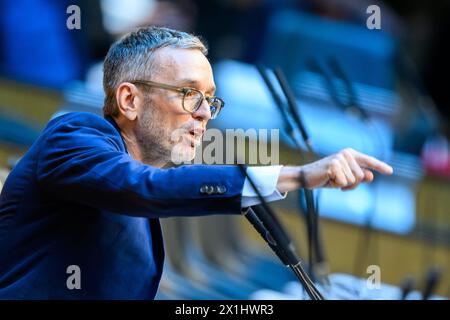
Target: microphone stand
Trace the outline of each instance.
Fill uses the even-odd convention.
[[[435,267],[431,267],[428,271],[426,275],[424,289],[423,287],[422,295],[422,299],[424,300],[428,300],[437,286],[439,282],[441,277],[441,273],[439,269]]]
[[[260,202],[262,210],[258,210],[258,215],[250,206],[245,215],[249,221],[263,238],[279,258],[286,266],[290,267],[304,288],[308,295],[313,300],[324,300],[322,295],[303,268],[302,263],[295,251],[295,249],[287,234],[273,211],[269,206],[257,188],[253,180],[247,172],[245,166],[238,164],[242,172],[247,179],[257,195]]]
[[[336,91],[330,93],[335,96],[334,100],[340,102],[344,111],[356,111],[361,120],[371,127],[373,133],[377,140],[381,150],[383,150],[383,141],[376,127],[365,110],[358,102],[356,91],[353,84],[350,80],[348,75],[344,70],[342,66],[336,58],[330,58],[329,64],[335,75],[343,81],[348,94],[349,99],[348,103],[341,102],[337,95]],[[369,214],[364,224],[363,235],[363,239],[359,241],[359,248],[355,262],[354,272],[357,274],[358,270],[364,271],[364,263],[368,261],[370,249],[372,248],[372,255],[375,255],[375,263],[379,260],[379,251],[377,245],[375,242],[374,235],[373,220],[376,213],[377,206],[376,201],[378,192],[375,188],[375,200],[372,206],[372,210]],[[325,73],[325,77],[329,78],[328,82],[332,83],[331,77]],[[385,156],[383,152],[382,156],[384,161]],[[373,253],[375,247],[375,254]],[[359,268],[358,269],[358,263],[359,261]]]
[[[299,134],[295,134],[299,131],[309,153],[313,155],[316,160],[318,157],[312,147],[311,141],[298,113],[295,98],[283,74],[279,69],[275,70],[275,75],[288,102],[288,111],[284,106],[283,102],[277,93],[264,68],[257,66],[257,68],[272,96],[285,121],[285,123],[288,128],[288,132],[295,144],[301,158],[305,159],[301,142],[298,138]],[[314,195],[312,190],[306,188],[306,182],[305,177],[301,174],[301,186],[302,184],[306,205],[306,210],[302,209],[305,213],[308,235],[309,257],[309,266],[310,274],[313,278],[317,274],[322,282],[329,284],[328,276],[328,267],[324,257],[323,248],[320,240],[318,214],[317,207],[314,202]],[[292,120],[295,124],[291,123]]]
[[[306,189],[306,181],[303,175],[301,178],[303,187],[304,185],[305,198],[312,226],[311,231],[312,235],[311,235],[313,246],[313,251],[315,256],[313,260],[315,263],[314,271],[322,282],[329,284],[328,273],[328,265],[324,256],[324,252],[319,229],[319,215],[317,207],[314,203],[314,197],[313,190]],[[305,132],[302,136],[309,149],[308,149],[314,156],[317,160],[319,158],[317,154],[313,149],[308,136],[306,135],[306,130],[298,112],[298,106],[293,92],[289,85],[285,76],[281,69],[277,68],[275,71],[275,75],[287,99],[290,113],[299,130]]]
[[[346,72],[344,70],[342,66],[336,58],[331,57],[328,62],[329,66],[335,77],[341,79],[347,92],[348,101],[342,100],[339,96],[331,75],[325,71],[315,59],[310,59],[308,63],[312,70],[321,75],[324,79],[325,83],[325,87],[329,92],[331,100],[341,109],[345,112],[349,112],[356,113],[360,118],[364,122],[371,127],[372,131],[377,138],[381,150],[383,150],[383,143],[379,133],[374,125],[365,109],[358,102],[356,91]],[[363,239],[360,240],[357,250],[354,267],[354,274],[359,274],[359,272],[364,270],[364,266],[367,261],[369,256],[370,248],[375,246],[373,236],[373,220],[376,210],[376,201],[374,201],[372,205],[372,210],[367,217],[364,223],[361,236]],[[378,249],[375,254],[376,258],[378,254]]]
[[[409,293],[413,290],[415,285],[415,281],[414,278],[410,277],[407,277],[401,282],[400,287],[401,293],[400,300],[406,300]]]

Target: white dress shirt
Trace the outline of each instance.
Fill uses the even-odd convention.
[[[288,193],[281,194],[276,187],[282,165],[278,165],[276,166],[269,166],[247,167],[247,173],[255,184],[257,188],[266,201],[269,202],[284,199]],[[255,205],[260,204],[260,202],[256,193],[251,186],[250,181],[246,178],[244,182],[242,197],[241,207],[244,208]]]

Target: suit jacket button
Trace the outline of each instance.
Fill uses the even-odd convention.
[[[201,189],[199,190],[201,194],[206,194],[207,192],[207,187],[209,186],[203,185],[199,188]]]
[[[210,185],[206,186],[206,192],[209,196],[210,195],[214,193],[214,187],[212,186],[208,186]]]
[[[227,189],[225,186],[221,185],[220,184],[217,188],[217,193],[222,194],[226,193]]]

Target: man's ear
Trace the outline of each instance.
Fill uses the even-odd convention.
[[[127,82],[122,82],[119,86],[116,91],[116,100],[118,105],[119,113],[129,120],[133,121],[138,117],[139,110],[142,106],[143,101],[143,97],[141,93],[135,85],[131,83]]]

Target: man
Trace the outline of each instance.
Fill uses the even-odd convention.
[[[224,104],[220,98],[214,97],[215,86],[211,67],[206,57],[206,48],[196,36],[164,28],[148,27],[128,34],[111,46],[104,63],[105,119],[86,113],[70,113],[52,120],[40,136],[10,174],[1,193],[0,206],[0,298],[17,299],[25,298],[92,299],[153,299],[160,280],[164,254],[160,227],[158,218],[174,216],[191,216],[215,214],[240,214],[242,208],[255,203],[252,193],[238,167],[195,165],[166,169],[160,168],[170,161],[174,146],[185,157],[192,158],[208,121],[219,113]],[[352,189],[362,182],[373,180],[371,168],[388,175],[393,169],[380,161],[350,149],[301,167],[273,167],[251,168],[255,177],[265,175],[256,182],[267,200],[283,198],[280,194],[299,188],[299,173],[303,171],[308,189],[326,186]],[[80,283],[68,281],[73,272],[78,272]],[[182,141],[173,137],[174,131]]]

